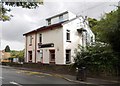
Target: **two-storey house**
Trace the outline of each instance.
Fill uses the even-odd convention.
[[[65,12],[61,13],[57,15],[50,17],[46,19],[46,26],[41,27],[37,29],[24,34],[25,38],[25,62],[29,62],[38,63],[38,62],[46,64],[51,64],[49,63],[58,64],[69,64],[74,62],[74,57],[73,59],[74,53],[74,51],[78,46],[79,43],[82,46],[86,46],[86,44],[90,44],[95,41],[95,37],[88,24],[86,17],[81,16],[77,16],[74,14],[68,11]]]

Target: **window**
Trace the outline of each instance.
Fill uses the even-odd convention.
[[[59,18],[59,22],[63,21],[63,15],[60,15]]]
[[[71,56],[71,50],[66,50],[66,62],[68,65],[71,61],[70,62]]]
[[[51,25],[51,19],[48,20],[48,25]]]
[[[70,30],[67,30],[66,35],[66,40],[69,41],[70,41]]]
[[[30,47],[32,44],[32,36],[30,36]]]
[[[50,62],[55,62],[55,50],[50,50]]]
[[[42,34],[39,34],[39,42],[41,45],[42,41]]]
[[[40,58],[42,61],[43,57],[43,50],[40,50]]]

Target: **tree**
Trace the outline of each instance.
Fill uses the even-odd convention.
[[[10,52],[10,47],[7,45],[5,48],[5,52]]]
[[[24,50],[18,51],[12,50],[11,53],[11,59],[16,58],[20,59],[19,60],[19,62],[23,62],[24,60]]]
[[[120,54],[120,7],[118,7],[117,14],[117,16],[113,16],[112,14],[112,16],[117,18],[116,21],[116,22],[117,25],[115,27],[114,25],[114,29],[108,33],[108,41],[111,45],[114,51],[119,52]],[[114,21],[113,20],[113,22],[114,22]]]
[[[110,12],[111,13],[105,13],[105,14],[98,22],[97,20],[96,26],[95,24],[92,28],[96,34],[97,41],[98,41],[109,44],[114,52],[112,53],[115,53],[113,57],[114,58],[115,56],[117,60],[116,63],[116,67],[118,68],[118,72],[120,76],[120,63],[119,65],[120,61],[120,34],[119,36],[120,32],[120,6],[116,6],[119,8],[115,10]]]
[[[88,18],[89,24],[92,29],[92,30],[95,34],[96,36],[96,40],[99,41],[110,44],[111,45],[113,50],[116,52],[120,52],[120,47],[119,49],[120,45],[120,35],[119,37],[120,31],[120,7],[118,6],[117,5],[118,9],[113,11],[112,11],[109,13],[105,13],[104,16],[102,16],[100,20],[97,20],[93,18]]]
[[[0,4],[0,21],[6,21],[11,19],[9,18],[13,16],[11,15],[9,15],[6,13],[11,11],[11,10],[7,8],[5,8],[5,5],[15,7],[20,7],[24,8],[33,9],[39,6],[39,4],[43,4],[43,1],[41,0],[38,2],[6,2],[2,1]]]
[[[97,25],[98,20],[94,18],[90,18],[90,16],[88,19],[90,28],[92,28],[96,25]]]
[[[99,74],[103,72],[105,73],[103,74],[109,74],[109,72],[112,76],[112,73],[117,75],[116,71],[117,71],[116,67],[117,61],[118,60],[116,56],[115,55],[115,54],[112,50],[109,44],[104,43],[100,42],[96,42],[94,45],[88,46],[87,46],[85,51],[80,45],[78,47],[75,51],[74,61],[75,61],[74,65],[79,68],[81,68],[83,66],[87,67],[87,71],[88,70],[94,74]]]

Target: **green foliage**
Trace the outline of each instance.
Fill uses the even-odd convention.
[[[106,13],[98,22],[98,20],[96,21],[95,19],[91,19],[90,17],[89,21],[91,26],[91,22],[92,23],[92,27],[91,27],[96,36],[96,40],[99,41],[107,43],[111,45],[113,50],[116,52],[120,52],[120,47],[119,49],[120,45],[120,35],[119,37],[120,31],[120,7],[118,7],[118,9],[114,11],[109,12],[111,13]]]
[[[116,68],[115,64],[116,66],[118,59],[115,54],[112,50],[109,44],[104,43],[100,42],[97,42],[97,43],[91,46],[87,46],[86,50],[82,50],[84,49],[80,46],[77,47],[79,48],[75,50],[75,54],[74,58],[75,64],[74,64],[75,66],[81,68],[79,67],[85,66],[89,69],[88,70],[94,73],[98,73],[98,75],[100,71],[100,73],[103,72],[108,74],[109,73],[115,73],[116,71],[115,66]]]
[[[15,50],[11,51],[11,58],[19,58],[19,60],[20,62],[24,60],[24,50],[20,51],[13,51]]]
[[[10,47],[7,45],[5,48],[5,52],[10,52]]]
[[[90,28],[92,28],[96,25],[97,25],[98,20],[94,18],[88,18]]]
[[[0,6],[0,21],[3,21],[10,20],[10,17],[12,17],[12,15],[8,15],[8,11],[9,12],[12,10],[5,8],[1,3]]]
[[[8,6],[19,7],[21,6],[23,8],[27,8],[31,9],[35,8],[39,6],[39,4],[43,4],[43,1],[41,0],[41,2],[4,2],[2,3]]]
[[[9,21],[11,19],[12,15],[8,15],[8,12],[12,11],[11,10],[7,8],[5,8],[5,5],[15,7],[19,7],[31,9],[37,8],[40,4],[43,4],[43,1],[42,0],[39,2],[4,2],[0,3],[0,21]]]

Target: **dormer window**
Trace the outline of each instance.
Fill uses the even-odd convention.
[[[60,15],[59,18],[59,22],[62,22],[63,20],[63,15]]]
[[[48,20],[48,25],[51,25],[51,19]]]

